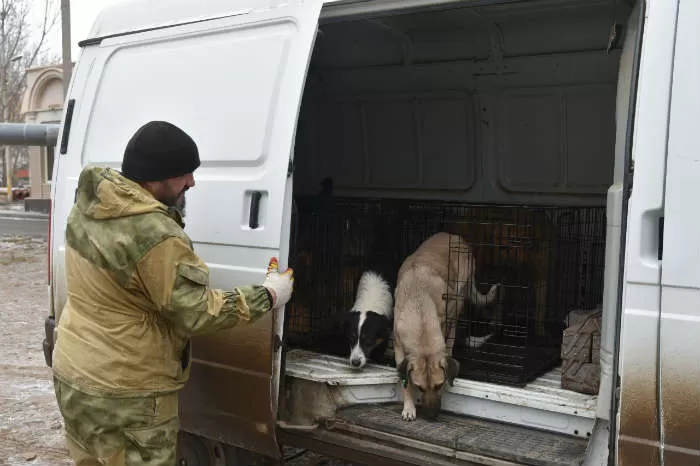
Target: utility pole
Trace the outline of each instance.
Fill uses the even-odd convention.
[[[12,202],[12,190],[11,161],[11,154],[9,149],[7,145],[4,145],[3,148],[5,169],[4,171],[6,181],[7,197],[7,202]],[[7,124],[9,117],[9,111],[7,101],[4,97],[5,93],[6,79],[3,85],[3,122]]]
[[[61,12],[62,34],[62,50],[63,70],[64,92],[64,101],[67,94],[72,72],[71,49],[70,13],[70,0],[61,0]]]

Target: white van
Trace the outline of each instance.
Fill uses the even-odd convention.
[[[199,145],[202,164],[195,174],[197,187],[188,193],[186,231],[211,269],[213,287],[261,281],[271,255],[298,269],[295,296],[286,311],[250,327],[194,339],[192,376],[181,398],[181,465],[245,464],[236,448],[278,459],[285,444],[368,464],[457,465],[698,465],[700,461],[700,223],[691,206],[700,198],[700,120],[699,116],[700,4],[697,0],[170,0],[138,0],[104,9],[86,40],[69,86],[53,177],[50,247],[50,310],[45,348],[50,357],[54,325],[65,303],[64,232],[81,169],[90,163],[119,168],[126,141],[143,122],[166,119],[187,131]],[[518,266],[502,273],[476,257],[480,290],[496,279],[505,285],[504,303],[485,320],[501,336],[486,350],[463,349],[460,375],[444,395],[439,420],[407,422],[400,419],[401,390],[394,366],[376,363],[354,372],[343,359],[314,352],[298,337],[315,333],[320,318],[351,303],[358,271],[377,265],[393,281],[396,264],[428,234],[449,224],[486,224],[494,248],[548,253],[516,253]],[[596,393],[580,393],[564,386],[560,354],[569,311],[600,306],[600,340],[589,352]],[[465,311],[463,335],[471,336],[478,318]],[[533,306],[546,316],[533,324]],[[541,217],[549,233],[538,233]],[[513,273],[519,266],[533,274]]]

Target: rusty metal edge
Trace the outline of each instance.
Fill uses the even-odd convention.
[[[310,431],[286,431],[282,429],[278,429],[277,437],[279,442],[285,445],[308,449],[329,456],[348,461],[358,462],[366,465],[397,466],[408,465],[423,466],[428,464],[432,466],[472,466],[490,464],[486,457],[484,462],[476,462],[459,459],[455,457],[448,458],[403,445],[389,443],[370,436],[364,436],[320,430]]]

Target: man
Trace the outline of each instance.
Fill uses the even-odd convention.
[[[171,123],[156,121],[142,126],[129,141],[124,154],[121,173],[109,168],[86,167],[80,175],[75,205],[70,213],[66,233],[67,301],[58,325],[58,336],[53,358],[54,382],[58,404],[64,419],[68,448],[77,465],[174,465],[178,427],[177,394],[188,378],[190,366],[190,337],[257,320],[271,309],[282,307],[291,297],[293,282],[292,269],[279,273],[276,259],[271,259],[263,285],[243,285],[228,291],[209,288],[209,269],[194,252],[190,240],[184,231],[179,208],[184,206],[185,192],[195,185],[193,173],[200,163],[196,143],[185,133]]]

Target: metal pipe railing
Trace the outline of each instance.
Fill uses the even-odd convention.
[[[58,137],[60,125],[56,124],[35,124],[13,123],[0,123],[0,145],[33,146],[52,146],[56,145]]]

